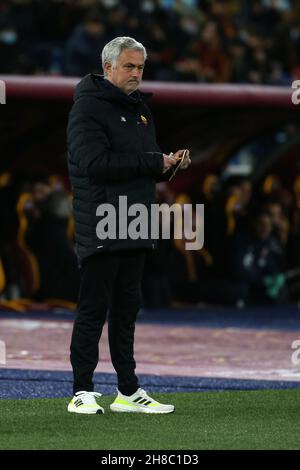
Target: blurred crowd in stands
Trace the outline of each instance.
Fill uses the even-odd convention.
[[[100,51],[107,42],[117,36],[131,36],[140,41],[146,46],[149,58],[144,77],[149,80],[157,80],[220,83],[224,82],[281,85],[290,85],[292,80],[300,78],[300,1],[293,0],[121,0],[0,0],[0,74],[41,74],[81,76],[91,72],[101,73]]]
[[[300,301],[300,175],[295,178],[291,192],[282,186],[278,176],[270,174],[253,192],[253,185],[250,178],[239,176],[233,176],[224,181],[216,174],[207,174],[203,181],[187,194],[174,195],[166,185],[158,189],[159,201],[171,204],[204,203],[204,228],[205,236],[204,247],[197,251],[185,251],[185,240],[160,240],[158,251],[149,257],[144,282],[144,297],[146,304],[154,307],[179,303],[197,305],[202,303],[240,306],[295,302]]]
[[[204,179],[187,194],[175,194],[166,183],[157,184],[157,198],[159,203],[174,204],[205,203],[205,246],[199,251],[186,251],[184,239],[159,239],[157,250],[147,255],[143,284],[143,307],[152,308],[212,304],[240,306],[300,302],[300,175],[296,176],[289,190],[283,187],[277,175],[268,174],[253,192],[253,184],[248,177],[232,176],[223,181],[217,174],[207,174]],[[71,211],[71,194],[68,180],[56,175],[36,177],[31,181],[18,180],[8,173],[2,173],[0,177],[0,218],[6,222],[0,226],[0,300],[12,302],[22,299],[33,299],[37,302],[76,302],[78,294],[79,276],[74,246],[74,229]]]

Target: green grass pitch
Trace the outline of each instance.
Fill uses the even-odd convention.
[[[88,416],[66,413],[68,399],[0,400],[0,449],[53,449],[135,450],[139,449],[146,450],[155,449],[166,450],[237,449],[300,449],[300,390],[292,390],[237,392],[212,392],[164,394],[152,394],[155,398],[167,403],[173,403],[176,407],[175,413],[167,415],[130,414],[126,413],[115,414],[108,409],[113,398],[105,395],[99,402],[105,408],[106,414]]]

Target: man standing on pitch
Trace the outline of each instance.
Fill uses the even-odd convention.
[[[168,178],[173,166],[184,153],[180,150],[170,157],[161,152],[156,142],[155,130],[150,111],[145,103],[149,95],[138,91],[142,77],[146,56],[145,46],[129,37],[118,37],[106,44],[102,52],[102,64],[104,77],[92,73],[83,78],[76,88],[73,106],[70,113],[67,133],[69,172],[73,190],[73,211],[75,223],[75,237],[80,268],[81,282],[78,303],[78,312],[74,325],[71,344],[71,361],[74,377],[74,394],[67,411],[87,414],[104,413],[103,409],[95,400],[102,395],[94,392],[92,377],[98,362],[98,346],[108,310],[108,325],[109,343],[112,362],[117,374],[118,384],[118,395],[110,407],[112,411],[126,412],[169,413],[174,411],[174,406],[161,404],[150,397],[140,386],[135,372],[134,347],[134,334],[136,317],[140,306],[143,265],[146,251],[155,247],[152,239],[111,238],[98,239],[96,228],[100,218],[96,214],[98,206],[107,202],[115,207],[118,221],[119,196],[126,196],[128,206],[142,202],[148,209],[155,201],[155,183]],[[189,156],[181,168],[186,168],[190,163]]]

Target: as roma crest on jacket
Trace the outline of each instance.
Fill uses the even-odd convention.
[[[142,115],[140,117],[143,124],[147,126],[148,125],[148,121],[146,117]]]

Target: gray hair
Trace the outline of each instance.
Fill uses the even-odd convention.
[[[106,44],[102,51],[102,66],[104,74],[104,78],[106,75],[104,65],[107,63],[111,63],[114,69],[116,66],[117,60],[119,56],[124,49],[128,49],[143,52],[145,61],[147,57],[147,53],[145,47],[141,43],[130,37],[123,36],[125,37],[118,37],[112,40]]]

